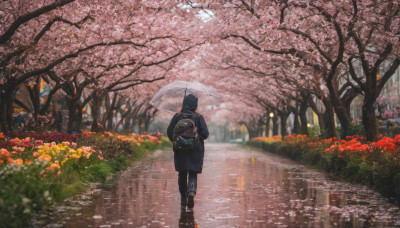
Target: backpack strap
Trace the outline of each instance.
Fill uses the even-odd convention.
[[[182,112],[178,112],[180,113],[177,113],[176,119],[176,123],[178,123],[183,116],[184,114]]]

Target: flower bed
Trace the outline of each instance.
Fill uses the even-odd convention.
[[[165,146],[170,146],[170,141],[161,135],[146,135],[140,134],[120,135],[107,132],[103,134],[91,132],[85,132],[81,135],[73,135],[54,133],[33,133],[25,132],[6,137],[0,132],[0,187],[0,221],[7,226],[19,227],[27,225],[33,212],[46,209],[52,202],[59,201],[86,190],[89,182],[104,182],[113,173],[127,168],[130,162],[141,157],[146,153]]]
[[[269,152],[283,155],[301,163],[318,168],[336,176],[341,177],[347,180],[354,181],[367,185],[385,196],[394,198],[397,203],[400,203],[400,134],[394,138],[386,137],[381,137],[379,141],[375,142],[367,142],[364,137],[354,136],[347,137],[346,140],[339,140],[335,138],[326,139],[312,138],[303,135],[285,137],[284,141],[271,141],[270,137],[260,138],[255,138],[246,144],[257,147]]]

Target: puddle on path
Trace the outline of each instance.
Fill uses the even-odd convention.
[[[261,153],[230,144],[206,144],[206,154],[203,171],[198,177],[198,193],[195,199],[194,211],[181,210],[177,181],[177,174],[174,170],[173,159],[173,152],[167,151],[156,154],[139,166],[121,174],[116,184],[106,189],[99,190],[95,199],[74,203],[70,206],[58,207],[56,212],[37,221],[37,227],[214,227],[400,227],[400,209],[375,192],[363,186],[332,180],[320,173],[274,155]]]

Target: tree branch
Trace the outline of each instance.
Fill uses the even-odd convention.
[[[296,51],[297,50],[293,48],[289,49],[283,49],[279,51],[277,50],[264,50],[253,42],[247,38],[243,36],[239,35],[231,34],[224,38],[231,37],[240,38],[242,39],[251,46],[255,49],[259,51],[266,52],[264,53],[281,54],[294,54]]]
[[[20,16],[8,27],[4,33],[0,35],[0,44],[2,44],[9,40],[11,37],[20,26],[34,18],[35,18],[45,13],[53,10],[57,8],[65,5],[74,1],[76,0],[58,0],[53,3],[49,5],[44,6],[40,8],[26,14]]]

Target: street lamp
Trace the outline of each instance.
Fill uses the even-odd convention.
[[[272,118],[274,117],[274,113],[272,112],[268,115]]]

